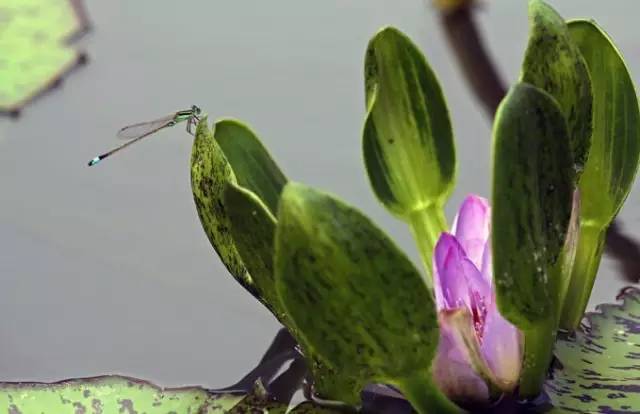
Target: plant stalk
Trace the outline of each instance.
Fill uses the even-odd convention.
[[[602,227],[586,223],[580,225],[580,231],[574,267],[572,271],[571,278],[562,311],[560,321],[560,327],[569,330],[575,330],[579,325],[583,317],[593,287],[603,251],[606,232],[606,227]]]
[[[448,399],[438,388],[434,382],[430,372],[415,375],[400,382],[397,385],[414,409],[419,414],[458,414],[466,412],[460,408]]]
[[[557,316],[553,316],[541,322],[535,324],[532,328],[523,331],[525,344],[523,365],[520,380],[519,392],[520,396],[527,399],[531,399],[537,397],[540,393],[548,371],[553,355],[553,349],[556,337],[556,326]]]
[[[433,204],[426,207],[415,210],[410,213],[407,220],[417,244],[426,272],[428,276],[426,280],[427,286],[431,289],[433,288],[432,273],[432,257],[435,246],[441,233],[447,230],[447,224],[442,206]]]

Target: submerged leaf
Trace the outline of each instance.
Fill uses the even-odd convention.
[[[521,81],[534,85],[552,95],[557,101],[567,122],[568,131],[575,170],[579,175],[582,171],[589,155],[592,127],[592,109],[593,101],[590,78],[587,66],[577,46],[570,35],[565,21],[554,9],[541,0],[533,0],[529,2],[530,25],[529,40],[522,68]]]
[[[456,411],[455,406],[443,397],[431,381],[430,367],[437,348],[439,333],[434,300],[419,274],[410,261],[381,230],[357,210],[328,195],[299,184],[291,183],[283,189],[276,233],[276,287],[283,303],[300,332],[326,362],[355,377],[360,383],[379,382],[395,384],[404,392],[417,410],[424,413],[426,404],[434,404],[433,408],[446,412]]]
[[[494,126],[492,218],[492,252],[500,252],[493,257],[494,280],[498,306],[503,316],[525,333],[525,354],[520,391],[529,397],[538,393],[550,360],[554,334],[560,309],[563,284],[561,271],[563,266],[562,253],[572,210],[575,177],[564,118],[556,102],[549,94],[529,84],[519,83],[511,90],[498,109]]]
[[[639,385],[640,370],[640,290],[633,288],[625,291],[621,296],[623,303],[619,305],[608,304],[597,306],[597,312],[586,314],[586,326],[576,332],[575,338],[561,338],[556,344],[556,355],[559,361],[550,379],[546,381],[545,389],[558,412],[585,413],[637,413],[640,406],[640,389]]]
[[[621,55],[607,34],[592,21],[578,20],[569,23],[569,32],[585,58],[590,74],[594,93],[592,146],[580,184],[582,204],[580,235],[575,267],[561,325],[567,329],[576,329],[586,308],[600,262],[607,228],[619,211],[634,183],[640,157],[640,112],[633,81]]]

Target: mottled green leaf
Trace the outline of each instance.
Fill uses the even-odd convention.
[[[598,312],[586,314],[586,327],[575,332],[575,338],[561,338],[556,344],[555,352],[559,362],[553,372],[552,377],[545,383],[545,389],[558,412],[569,413],[637,413],[640,406],[640,305],[640,289],[627,289],[622,296],[623,301],[622,305],[599,305]]]
[[[223,394],[214,395],[199,387],[171,388],[163,389],[145,381],[119,376],[105,376],[101,377],[68,380],[54,383],[0,383],[0,410],[6,413],[17,414],[37,414],[41,413],[72,414],[84,413],[89,414],[143,413],[151,414],[184,413],[220,414],[225,413],[242,399],[242,396]]]
[[[370,42],[367,50],[365,64],[365,83],[367,107],[368,111],[363,129],[363,151],[365,164],[369,179],[376,196],[390,212],[409,223],[418,243],[427,271],[431,273],[431,255],[439,234],[447,228],[443,212],[443,206],[452,190],[455,182],[456,162],[451,123],[442,91],[437,79],[423,55],[410,39],[396,29],[388,27],[377,33]]]
[[[557,101],[567,121],[571,148],[576,172],[580,175],[589,154],[592,126],[592,92],[587,66],[578,48],[574,43],[563,18],[553,9],[542,0],[533,0],[529,2],[530,25],[529,40],[522,68],[521,80],[534,85],[552,95]]]
[[[276,215],[279,195],[287,181],[284,175],[256,135],[250,128],[237,120],[224,119],[216,122],[214,128],[214,136],[235,174],[238,184],[256,194],[268,208],[272,215]]]
[[[69,38],[87,29],[88,24],[83,13],[79,12],[83,2],[66,0],[3,0],[0,7],[0,66],[0,112],[18,111],[29,100],[48,88],[81,60],[81,55],[67,44]]]
[[[421,413],[433,412],[427,408],[431,404],[434,412],[456,412],[455,406],[444,397],[431,382],[430,366],[437,348],[439,333],[434,300],[419,274],[410,261],[383,232],[357,210],[328,195],[299,184],[289,183],[282,192],[276,232],[276,287],[283,303],[301,333],[322,358],[342,372],[349,372],[363,383],[374,382],[392,383],[398,386]]]
[[[204,230],[209,240],[230,273],[241,285],[257,298],[262,299],[237,250],[230,229],[231,224],[224,201],[224,192],[228,182],[235,183],[236,179],[233,171],[218,144],[214,139],[211,131],[208,126],[207,117],[203,117],[198,124],[192,149],[191,164],[191,185],[197,211]]]
[[[579,324],[589,299],[601,257],[607,228],[619,211],[634,182],[640,157],[640,113],[633,81],[618,50],[606,33],[593,22],[578,20],[569,23],[569,31],[585,59],[590,73],[594,95],[592,148],[579,186],[582,200],[581,229],[576,265],[563,317],[563,327],[573,330]]]
[[[494,127],[492,217],[492,244],[494,277],[498,304],[501,314],[525,332],[525,360],[521,382],[521,392],[530,395],[538,392],[551,355],[552,340],[560,304],[562,259],[560,259],[572,210],[572,195],[575,175],[569,145],[566,123],[558,105],[549,94],[531,85],[520,83],[511,90],[498,109]]]
[[[231,234],[237,250],[251,277],[253,282],[266,302],[270,304],[279,320],[286,324],[286,317],[276,293],[273,272],[274,238],[276,223],[275,218],[256,194],[231,182],[228,182],[225,190],[224,201],[231,224]]]
[[[310,413],[333,414],[338,412],[320,407],[310,402],[305,402],[289,409],[289,405],[272,401],[267,395],[263,387],[257,385],[253,392],[247,395],[228,394],[212,392],[200,387],[162,388],[145,381],[121,376],[102,376],[89,378],[67,380],[53,383],[0,383],[0,411],[12,414],[38,414],[42,413],[69,414],[173,414],[228,414],[237,413],[285,414],[286,412],[304,414]]]

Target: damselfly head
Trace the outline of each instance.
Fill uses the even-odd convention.
[[[191,108],[192,110],[194,115],[200,115],[201,111],[201,110],[198,106],[194,105],[193,104]]]

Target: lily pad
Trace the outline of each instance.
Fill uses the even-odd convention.
[[[619,296],[623,304],[608,304],[597,306],[597,312],[587,314],[582,328],[575,333],[575,337],[560,338],[556,344],[556,355],[560,363],[554,371],[551,379],[546,382],[545,389],[557,412],[578,413],[639,413],[640,400],[640,290],[635,287],[626,290]]]
[[[59,0],[4,0],[0,6],[0,48],[3,52],[0,61],[0,113],[17,113],[28,102],[42,92],[56,84],[67,72],[78,64],[84,62],[85,56],[69,46],[69,40],[86,31],[89,25],[81,1]]]
[[[249,413],[273,414],[298,413],[302,414],[313,413],[331,414],[337,411],[317,406],[311,402],[305,402],[294,407],[271,400],[259,382],[254,387],[253,391],[247,394],[228,393],[212,391],[199,387],[162,388],[143,380],[121,376],[102,376],[89,378],[73,379],[52,383],[35,383],[31,382],[17,383],[0,383],[0,411],[13,414],[51,413],[62,414],[110,414],[133,413],[158,414],[176,413],[183,414],[194,413],[205,414]]]

